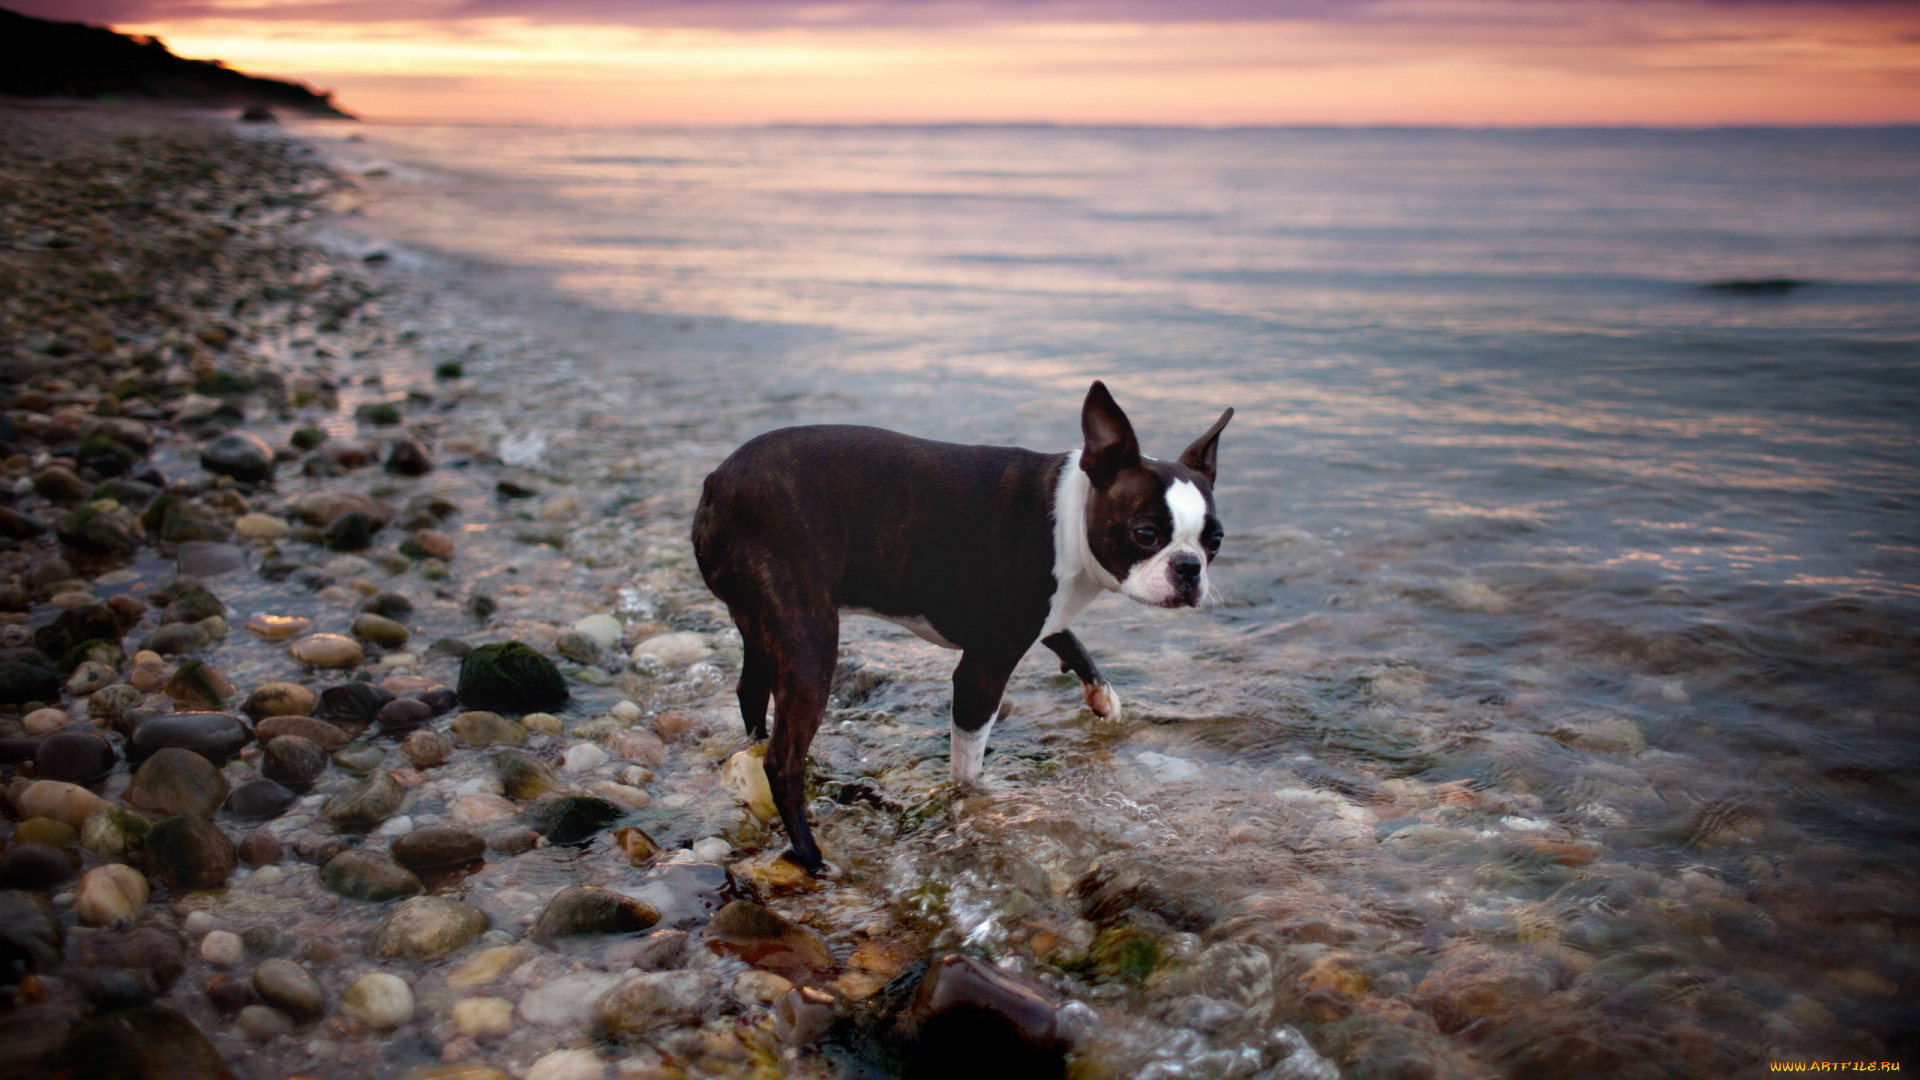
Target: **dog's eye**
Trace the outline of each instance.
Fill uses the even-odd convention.
[[[1223,542],[1223,530],[1217,526],[1206,530],[1202,538],[1202,542],[1209,556],[1216,555]]]
[[[1150,548],[1157,546],[1159,541],[1159,534],[1157,529],[1150,525],[1137,526],[1133,531],[1133,537],[1140,546]]]

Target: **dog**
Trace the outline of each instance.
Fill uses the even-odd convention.
[[[1098,717],[1119,720],[1121,700],[1068,626],[1101,592],[1118,592],[1149,607],[1196,607],[1208,593],[1207,569],[1224,538],[1213,497],[1219,441],[1231,407],[1173,463],[1143,457],[1131,424],[1103,383],[1095,381],[1083,402],[1083,448],[1051,455],[1019,448],[949,444],[863,426],[821,425],[777,429],[745,443],[706,478],[691,537],[705,583],[727,606],[743,638],[744,654],[737,695],[749,739],[766,739],[769,695],[775,703],[775,721],[765,760],[769,785],[790,842],[786,857],[815,873],[825,866],[804,812],[804,760],[828,702],[842,613],[887,618],[935,644],[962,652],[953,680],[950,771],[957,786],[975,784],[1008,678],[1037,639],[1079,678],[1086,704]]]

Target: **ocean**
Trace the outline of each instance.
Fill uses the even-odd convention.
[[[1920,129],[1537,130],[888,127],[679,130],[377,123],[294,127],[358,182],[334,241],[450,282],[504,274],[572,370],[587,365],[612,399],[671,383],[691,479],[756,431],[804,420],[868,423],[949,440],[1070,449],[1088,382],[1105,379],[1155,456],[1172,457],[1230,405],[1217,498],[1227,535],[1209,608],[1173,614],[1100,601],[1076,627],[1130,708],[1123,731],[1098,731],[1039,654],[1026,661],[990,772],[1021,809],[957,828],[1000,862],[927,841],[907,878],[943,884],[951,943],[1012,956],[1032,917],[983,902],[1034,814],[1078,818],[1093,856],[1027,857],[1062,911],[1131,865],[1160,896],[1119,921],[1154,940],[1168,972],[1197,971],[1228,938],[1260,941],[1274,959],[1273,1004],[1355,1076],[1426,1062],[1440,1075],[1659,1075],[1756,1069],[1771,1055],[1892,1058],[1915,1044],[1920,698]],[[1250,1035],[1171,1017],[1149,978],[1107,1001],[1110,1030],[1087,1060],[1169,1076],[1229,1076]],[[893,689],[841,702],[887,713],[932,754],[944,753],[943,676],[952,657],[885,628],[859,631],[860,663],[887,670]],[[1093,967],[1116,922],[1084,909]],[[605,322],[631,316],[661,341],[608,337]],[[726,327],[707,347],[661,344],[699,327]],[[584,311],[602,328],[570,339],[567,313]],[[917,886],[893,883],[888,902],[911,907]]]

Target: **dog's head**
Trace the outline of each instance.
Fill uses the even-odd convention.
[[[1231,407],[1173,463],[1142,457],[1132,426],[1103,383],[1095,381],[1085,399],[1082,421],[1085,443],[1078,466],[1088,475],[1087,534],[1089,550],[1100,565],[1119,583],[1119,590],[1135,601],[1158,607],[1197,606],[1208,592],[1207,568],[1220,547],[1224,533],[1215,514],[1213,494],[1219,437],[1233,414]]]

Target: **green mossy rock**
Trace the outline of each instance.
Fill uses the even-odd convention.
[[[532,648],[519,642],[506,642],[477,647],[462,660],[457,695],[467,708],[520,714],[553,710],[564,706],[570,695],[565,681],[554,664]]]

